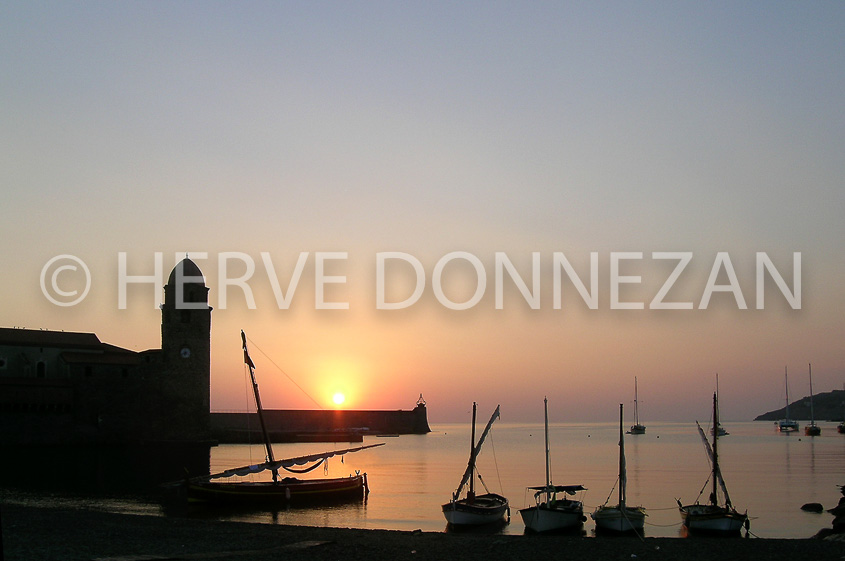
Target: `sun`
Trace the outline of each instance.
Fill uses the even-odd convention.
[[[345,395],[342,393],[338,392],[333,395],[332,400],[336,405],[340,405],[344,403],[345,401]]]

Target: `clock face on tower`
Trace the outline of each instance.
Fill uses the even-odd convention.
[[[189,347],[186,346],[182,348],[180,352],[180,356],[183,358],[189,358],[191,355],[191,351]]]

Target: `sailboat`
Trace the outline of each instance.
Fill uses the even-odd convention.
[[[787,367],[785,367],[785,383],[786,397],[785,418],[777,422],[778,430],[784,433],[790,433],[798,430],[798,424],[796,421],[789,419],[789,405],[788,382],[788,378]]]
[[[307,473],[324,464],[329,458],[384,445],[382,443],[286,459],[276,460],[265,424],[258,386],[254,371],[255,367],[249,355],[245,334],[241,330],[241,336],[245,363],[249,368],[253,391],[267,455],[266,460],[262,463],[229,469],[219,473],[191,478],[185,482],[188,503],[204,503],[285,505],[293,503],[326,502],[353,500],[361,500],[368,491],[367,474],[358,472],[347,477],[312,479],[301,479],[294,477],[279,477],[279,470],[283,469],[296,474]],[[272,481],[214,481],[236,477],[242,477],[268,471],[272,472]],[[302,469],[294,466],[307,466]]]
[[[748,518],[747,513],[740,514],[732,505],[722,473],[719,466],[718,445],[718,434],[713,435],[712,447],[701,427],[696,421],[699,433],[704,443],[711,465],[711,473],[712,489],[707,504],[700,504],[697,500],[694,504],[683,506],[680,500],[677,500],[684,526],[691,532],[710,533],[722,535],[738,534],[743,525],[748,529]],[[713,401],[714,426],[718,426],[718,397],[714,392]],[[724,498],[724,504],[718,504],[718,489],[721,488]]]
[[[545,420],[545,458],[546,482],[544,486],[528,487],[534,491],[535,505],[519,511],[525,525],[528,530],[536,532],[545,532],[569,529],[580,528],[586,519],[583,514],[583,503],[578,500],[569,500],[566,495],[574,495],[578,491],[586,490],[582,485],[553,485],[551,480],[550,467],[550,457],[547,398],[544,398]],[[557,493],[564,493],[563,499],[557,499]]]
[[[810,394],[810,412],[811,420],[810,425],[805,426],[804,431],[806,436],[819,436],[821,432],[821,428],[815,423],[814,417],[813,398],[812,377],[812,373],[811,364],[809,364],[809,372]]]
[[[635,420],[634,425],[631,426],[628,433],[633,435],[644,434],[646,431],[646,427],[639,422],[638,411],[638,398],[637,379],[635,376],[635,388],[634,411],[634,416]]]
[[[468,464],[458,487],[449,502],[442,505],[442,511],[447,521],[450,526],[476,526],[501,522],[505,516],[510,517],[509,503],[505,497],[495,493],[475,494],[475,483],[476,461],[484,441],[494,421],[499,418],[499,406],[497,406],[476,444],[475,439],[475,427],[477,404],[473,401],[472,417],[471,446]],[[469,488],[465,498],[460,499],[463,488],[469,482]]]
[[[730,434],[724,429],[720,422],[718,424],[713,426],[710,430],[710,434],[718,433],[718,436],[726,436]],[[717,397],[719,393],[718,374],[716,374],[716,391]]]
[[[606,503],[596,508],[591,517],[596,523],[597,530],[620,532],[640,531],[644,528],[645,509],[640,506],[632,507],[626,504],[627,495],[626,494],[627,478],[624,448],[623,417],[623,404],[620,404],[619,447],[618,505],[609,507]]]
[[[837,426],[837,431],[841,434],[845,434],[845,402],[843,402],[843,419]],[[845,390],[845,384],[843,384],[843,390]]]

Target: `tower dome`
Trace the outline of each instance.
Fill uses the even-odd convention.
[[[167,284],[170,285],[175,285],[177,277],[177,274],[180,274],[184,284],[205,284],[203,274],[197,265],[190,259],[186,257],[186,258],[179,262],[170,273]],[[195,280],[197,277],[204,280],[200,281]]]
[[[186,257],[176,265],[169,275],[167,284],[164,288],[164,308],[175,309],[203,309],[207,308],[209,290],[205,283],[204,277],[200,269],[193,261]]]

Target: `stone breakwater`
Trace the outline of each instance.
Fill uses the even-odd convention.
[[[324,440],[335,435],[342,435],[341,439],[352,439],[358,442],[363,435],[393,434],[424,434],[431,432],[427,419],[427,411],[425,405],[419,404],[412,410],[378,410],[374,411],[354,410],[264,410],[264,419],[272,441],[279,442],[302,440]],[[260,424],[256,413],[211,413],[210,423],[213,437],[220,443],[237,443],[260,441]]]

